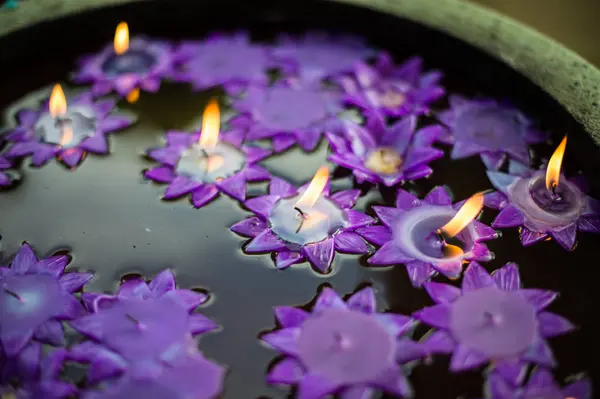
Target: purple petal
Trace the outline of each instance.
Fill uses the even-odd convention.
[[[540,311],[544,309],[548,306],[558,297],[558,293],[553,291],[536,289],[524,289],[519,291],[528,301],[536,307],[536,310]]]
[[[513,386],[517,386],[521,384],[527,370],[527,366],[524,362],[518,361],[497,361],[495,364],[495,368],[499,375],[501,375],[506,381],[510,382]]]
[[[417,287],[421,286],[433,276],[435,275],[436,271],[430,264],[417,260],[413,260],[405,264],[408,275],[413,286]]]
[[[161,167],[156,167],[145,171],[144,174],[146,178],[162,183],[168,183],[172,182],[176,175],[172,169],[172,168],[164,166],[159,166]]]
[[[404,166],[407,171],[417,167],[431,162],[440,158],[444,155],[443,151],[435,148],[429,147],[425,147],[423,148],[414,148],[411,150],[409,150]]]
[[[269,372],[266,379],[268,384],[288,384],[290,385],[298,383],[304,375],[304,370],[301,364],[297,360],[288,357],[277,363]]]
[[[382,223],[389,227],[395,227],[396,221],[400,218],[404,211],[400,209],[390,207],[378,206],[373,206],[373,209],[378,217]]]
[[[340,399],[372,399],[375,393],[373,389],[365,386],[353,386],[343,390],[340,395]]]
[[[85,154],[85,151],[81,149],[73,147],[62,151],[59,157],[59,160],[66,165],[72,168],[75,167],[82,161]]]
[[[205,184],[195,189],[192,193],[192,197],[191,199],[192,203],[195,208],[200,208],[202,207],[214,199],[219,193],[219,189],[216,185],[212,184]]]
[[[265,148],[253,146],[247,146],[249,147],[244,147],[244,151],[247,157],[247,163],[252,164],[260,161],[267,157],[272,153],[271,150]]]
[[[334,245],[334,238],[329,238],[319,242],[303,245],[302,250],[308,261],[318,270],[323,273],[327,271],[331,265],[335,254]]]
[[[278,201],[280,197],[276,195],[269,195],[248,199],[244,204],[246,208],[258,215],[264,218],[268,218],[275,203]]]
[[[477,289],[495,285],[494,281],[487,271],[481,266],[477,262],[472,262],[467,268],[464,274],[462,285],[463,292],[473,291]]]
[[[404,179],[408,181],[412,181],[417,180],[428,177],[433,173],[433,169],[427,165],[419,165],[405,171],[404,174]]]
[[[269,193],[271,196],[288,197],[292,196],[296,194],[296,190],[294,186],[282,179],[274,176],[271,180],[269,188]]]
[[[426,307],[421,310],[414,313],[413,317],[431,326],[436,327],[442,329],[448,329],[450,324],[450,307],[446,304],[440,304],[429,307]]]
[[[411,209],[420,204],[420,200],[415,196],[407,191],[402,189],[398,189],[395,206],[400,209],[407,210]]]
[[[423,345],[432,353],[452,353],[457,345],[456,343],[447,332],[443,331],[435,331],[426,337]]]
[[[382,389],[394,395],[394,397],[402,398],[405,397],[413,397],[412,392],[406,378],[396,367],[392,367],[386,372],[381,373],[375,383],[378,386]]]
[[[18,363],[16,367],[21,378],[25,377],[27,378],[36,379],[40,371],[40,363],[42,352],[42,345],[38,342],[32,341],[19,353],[16,362]],[[5,364],[6,368],[10,365]],[[3,393],[1,389],[0,388],[0,393]],[[2,381],[9,380],[7,378]]]
[[[191,192],[204,184],[203,183],[192,180],[185,176],[177,176],[169,185],[166,190],[164,195],[164,199],[173,199],[181,197]]]
[[[294,135],[284,134],[279,134],[274,136],[272,141],[273,143],[273,148],[276,153],[282,152],[288,149],[293,146],[296,142],[296,138]]]
[[[564,389],[562,393],[566,398],[585,399],[592,399],[592,382],[587,378],[583,379],[575,382],[569,385]]]
[[[518,267],[515,263],[509,263],[496,271],[491,275],[496,284],[499,288],[505,291],[515,291],[521,288],[521,284]]]
[[[521,211],[517,207],[512,204],[509,204],[503,209],[501,211],[493,222],[491,226],[500,228],[520,226],[525,222],[525,217]]]
[[[351,190],[346,190],[334,193],[330,197],[330,199],[343,209],[352,208],[355,204],[360,195],[360,190],[355,189]]]
[[[490,182],[496,189],[505,194],[506,194],[508,186],[509,186],[516,180],[520,178],[518,176],[510,175],[505,173],[497,172],[487,171],[487,175]]]
[[[375,312],[376,308],[376,300],[375,295],[371,287],[366,287],[352,295],[347,301],[347,304],[350,309],[363,312],[364,313],[371,313]]]
[[[172,131],[168,131],[166,134],[166,140],[168,147],[188,147],[192,143],[194,139],[194,135],[190,134],[186,132]]]
[[[503,377],[497,373],[493,373],[488,377],[486,385],[486,398],[495,399],[514,399],[517,394],[514,389],[511,385],[507,383]]]
[[[488,193],[484,195],[484,202],[485,206],[495,209],[500,210],[504,208],[508,203],[508,199],[506,195],[498,191],[493,191],[495,192]]]
[[[393,241],[391,241],[386,243],[372,256],[368,259],[368,264],[383,265],[390,265],[406,263],[413,261],[414,259],[403,253],[396,245]]]
[[[24,274],[31,270],[30,268],[37,265],[38,260],[35,254],[31,248],[28,243],[23,243],[12,262],[11,267],[12,272],[16,274]]]
[[[414,327],[416,322],[413,318],[406,316],[398,314],[392,313],[378,313],[375,315],[379,322],[383,324],[386,329],[394,336],[399,336],[407,332]]]
[[[450,371],[456,372],[470,369],[475,368],[483,364],[489,360],[484,355],[472,350],[467,347],[463,345],[458,345],[452,357],[450,367]]]
[[[570,251],[574,248],[576,239],[577,228],[577,224],[574,223],[566,227],[561,230],[557,231],[552,231],[549,233],[551,237],[557,241],[563,248]]]
[[[162,271],[153,278],[148,285],[149,289],[157,296],[162,295],[169,291],[176,289],[175,277],[171,269],[167,269]]]
[[[461,291],[459,288],[446,284],[439,283],[435,282],[428,282],[423,285],[425,289],[429,295],[436,303],[441,304],[448,304],[454,302],[461,295]]]
[[[189,327],[192,335],[197,335],[211,331],[215,330],[219,327],[216,323],[203,315],[198,313],[190,315],[189,321],[190,321]]]
[[[283,328],[297,327],[301,326],[304,322],[310,315],[309,313],[301,309],[293,307],[287,306],[280,306],[274,308],[274,312],[277,319]]]
[[[112,115],[99,122],[99,126],[98,129],[104,132],[111,132],[123,129],[131,125],[133,121],[129,118],[124,116],[118,116]]]
[[[6,333],[0,335],[0,339],[2,343],[3,353],[9,357],[13,357],[23,350],[29,341],[32,337],[34,332],[33,330],[19,330],[17,334],[13,335],[9,335]]]
[[[548,338],[564,334],[571,331],[575,329],[574,325],[566,319],[558,315],[548,312],[543,312],[538,314],[539,330],[542,337]]]
[[[370,226],[362,228],[356,230],[356,232],[366,240],[371,243],[381,246],[383,245],[392,239],[392,234],[391,230],[384,226]]]
[[[221,191],[222,191],[233,198],[239,201],[244,201],[246,197],[246,182],[245,178],[243,174],[236,174],[228,178],[217,182],[217,185]]]
[[[317,399],[326,397],[338,390],[339,386],[337,383],[328,380],[324,377],[314,374],[307,374],[299,381],[298,388],[297,399]]]
[[[257,253],[275,251],[281,250],[286,248],[286,243],[282,241],[269,229],[267,229],[252,239],[245,248],[245,252],[250,253]]]
[[[498,233],[492,228],[476,220],[472,221],[474,227],[477,234],[477,235],[476,239],[482,241],[499,238],[498,237]]]
[[[270,172],[261,166],[257,165],[250,165],[245,168],[243,174],[245,180],[250,182],[263,181],[268,180],[271,176]]]
[[[586,232],[595,233],[600,233],[600,215],[596,215],[592,214],[593,215],[583,215],[579,218],[578,222],[578,226],[579,230]]]
[[[117,297],[123,298],[132,299],[131,298],[144,299],[151,297],[152,293],[148,285],[144,279],[140,278],[131,278],[121,283],[117,293]]]
[[[71,320],[75,318],[79,317],[85,314],[85,309],[81,303],[76,297],[69,293],[65,293],[62,298],[63,306],[61,310],[55,315],[56,318],[62,320]]]
[[[275,264],[276,268],[280,269],[284,269],[292,265],[300,262],[305,259],[301,253],[293,251],[281,251],[276,254],[275,260]]]
[[[49,274],[56,278],[58,278],[63,274],[64,270],[69,262],[69,257],[65,255],[61,255],[57,256],[53,256],[42,259],[36,263],[34,267],[30,271],[32,270],[38,273]]]
[[[521,236],[521,241],[523,245],[524,246],[528,246],[548,238],[548,234],[546,233],[535,232],[523,227],[520,234]]]
[[[556,363],[555,359],[549,346],[545,341],[540,339],[535,343],[532,346],[523,357],[523,359],[534,363],[549,367],[553,367]]]
[[[240,235],[248,237],[255,237],[263,231],[268,228],[268,224],[257,216],[253,216],[243,220],[230,227],[232,231]]]
[[[27,141],[28,142],[19,142],[15,143],[8,149],[4,155],[8,158],[14,158],[26,156],[30,154],[35,153],[40,147],[40,143]]]
[[[323,311],[327,309],[347,309],[347,305],[339,295],[332,289],[328,287],[325,287],[318,296],[313,307],[313,313],[318,313]]]
[[[18,121],[20,125],[23,125],[27,127],[33,127],[37,121],[40,116],[40,112],[31,110],[29,109],[23,109],[18,112],[16,116]]]
[[[297,341],[300,334],[300,329],[296,328],[286,328],[279,330],[263,335],[261,339],[272,347],[286,355],[297,356],[298,352]]]
[[[363,254],[369,252],[369,248],[362,238],[357,234],[353,232],[349,231],[344,231],[334,236],[335,249],[340,252],[344,253],[355,254]]]
[[[492,170],[496,170],[500,168],[503,164],[506,159],[506,154],[502,152],[485,152],[480,154],[481,159],[486,167],[488,169]]]
[[[168,292],[166,295],[171,298],[175,299],[177,301],[188,311],[192,311],[200,305],[204,303],[208,300],[208,296],[206,294],[186,289],[176,289],[178,290]]]
[[[42,324],[36,329],[35,334],[35,338],[44,343],[51,345],[57,346],[61,346],[65,344],[65,339],[62,324],[58,321],[53,320],[49,320]]]
[[[79,144],[79,147],[84,150],[88,151],[92,153],[100,154],[104,154],[108,152],[108,144],[106,139],[103,134],[96,134],[90,137],[89,137]]]
[[[348,224],[347,228],[351,228],[352,229],[366,226],[371,224],[375,222],[375,219],[361,212],[354,210],[350,209],[345,211],[346,216]]]
[[[65,291],[70,292],[74,292],[78,291],[93,277],[93,273],[79,272],[71,272],[63,274],[60,278],[59,282],[61,286]]]
[[[441,186],[437,186],[429,192],[426,196],[423,201],[426,203],[433,205],[452,205],[452,201],[445,187]]]
[[[421,358],[426,356],[428,351],[426,347],[420,343],[415,342],[410,339],[402,338],[397,341],[396,356],[396,361],[399,363],[405,363],[413,361]]]

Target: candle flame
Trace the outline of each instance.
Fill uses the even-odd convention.
[[[560,143],[553,154],[549,161],[546,174],[546,187],[548,191],[558,186],[559,182],[562,162],[566,147],[567,141],[567,136],[565,136]]]
[[[60,84],[56,84],[53,88],[50,98],[49,105],[49,111],[52,117],[56,118],[57,117],[66,115],[67,109],[67,104],[66,97]]]
[[[458,257],[464,254],[463,250],[460,247],[453,245],[445,243],[443,249],[443,253],[446,258],[453,258]]]
[[[453,237],[460,233],[464,229],[475,219],[482,209],[484,201],[484,195],[481,193],[477,193],[467,200],[452,219],[440,229],[447,237]]]
[[[129,46],[129,33],[128,24],[125,22],[120,22],[117,27],[114,38],[114,48],[116,55],[120,55],[124,53],[128,50]]]
[[[129,103],[133,103],[132,104],[137,102],[140,96],[140,90],[137,88],[136,88],[132,90],[127,94],[126,99]]]
[[[305,192],[302,195],[295,205],[299,207],[301,206],[312,207],[316,203],[324,189],[328,181],[329,177],[329,170],[327,166],[323,166],[318,169],[316,173]]]
[[[218,103],[214,98],[209,101],[209,103],[205,109],[203,116],[202,128],[199,143],[200,147],[210,149],[214,148],[217,145],[220,126],[220,113]]]
[[[62,146],[69,144],[72,141],[73,137],[73,131],[71,126],[66,124],[62,126],[62,133],[59,145]]]

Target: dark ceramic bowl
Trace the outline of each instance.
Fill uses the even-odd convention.
[[[264,373],[275,353],[257,343],[257,334],[274,326],[271,306],[304,304],[313,298],[319,284],[329,283],[342,294],[348,294],[364,283],[373,284],[390,310],[407,314],[429,304],[425,294],[411,286],[402,267],[376,271],[365,267],[365,258],[338,256],[333,274],[319,278],[308,267],[276,272],[267,256],[244,256],[240,249],[243,241],[229,232],[228,227],[249,214],[231,200],[223,197],[201,210],[195,210],[185,201],[164,203],[157,199],[164,188],[142,182],[141,171],[151,165],[140,156],[146,148],[154,146],[165,129],[189,128],[199,117],[206,100],[185,88],[166,85],[158,95],[143,95],[139,103],[129,107],[140,115],[140,124],[114,139],[111,156],[103,159],[90,158],[75,172],[69,173],[55,163],[36,170],[22,163],[23,182],[15,189],[0,194],[0,232],[3,237],[5,260],[27,239],[41,255],[68,248],[74,255],[73,266],[98,272],[87,290],[112,291],[123,274],[139,273],[149,278],[163,268],[174,267],[181,286],[209,289],[215,299],[202,311],[222,324],[223,330],[201,340],[200,347],[207,356],[230,367],[224,398],[285,397],[289,391],[265,386]],[[564,164],[584,172],[592,186],[592,195],[600,197],[600,72],[579,56],[532,30],[482,8],[454,0],[350,0],[328,1],[253,0],[185,1],[74,0],[55,7],[32,9],[31,2],[24,2],[19,12],[0,14],[0,109],[6,110],[4,123],[11,127],[15,110],[48,94],[30,93],[66,79],[80,54],[92,52],[109,42],[115,25],[122,20],[128,21],[132,31],[171,39],[200,38],[209,31],[248,28],[256,38],[270,39],[279,31],[300,31],[315,28],[359,34],[401,59],[416,54],[423,56],[428,67],[443,69],[448,91],[471,95],[480,94],[508,100],[533,117],[558,140],[568,132],[569,146]],[[597,328],[598,237],[581,234],[577,250],[569,254],[551,242],[525,249],[520,246],[517,233],[506,231],[501,239],[489,245],[497,256],[487,269],[494,270],[509,260],[519,262],[525,285],[559,291],[562,298],[551,308],[581,327],[575,333],[552,342],[559,364],[557,379],[582,371],[592,371],[595,360],[591,350],[599,336]],[[447,360],[417,368],[411,378],[418,398],[480,397],[482,382],[480,371],[453,376],[447,372]],[[459,200],[490,186],[478,159],[451,163],[443,160],[430,180],[413,188],[422,195],[435,184],[447,184]],[[297,183],[307,180],[326,157],[324,144],[316,153],[308,155],[295,150],[268,161],[266,166]],[[364,208],[373,203],[389,202],[389,197],[373,195],[359,205]],[[353,183],[347,177],[340,185]]]

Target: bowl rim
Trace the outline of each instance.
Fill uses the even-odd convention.
[[[585,129],[597,145],[600,146],[600,70],[582,57],[551,38],[511,18],[482,6],[462,0],[321,0],[324,1],[357,6],[415,21],[461,40],[472,45],[504,63],[529,79],[560,103]],[[38,23],[72,15],[84,11],[124,4],[157,0],[59,0],[50,7],[35,6],[33,2],[23,2],[17,12],[7,12],[0,14],[0,39],[14,32]],[[290,0],[275,0],[282,3]]]

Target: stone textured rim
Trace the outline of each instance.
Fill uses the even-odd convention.
[[[331,1],[370,8],[374,10],[416,21],[439,30],[473,45],[501,60],[530,79],[553,97],[583,126],[600,147],[600,71],[583,58],[549,38],[511,19],[482,7],[459,0],[327,0]],[[38,2],[23,2],[18,12],[7,12],[0,14],[0,37],[30,25],[87,10],[113,5],[153,0],[46,0],[42,5]],[[284,2],[290,0],[278,0]]]

